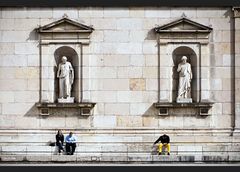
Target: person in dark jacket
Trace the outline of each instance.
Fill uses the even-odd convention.
[[[58,130],[57,134],[56,135],[56,144],[58,147],[58,151],[60,155],[61,151],[65,150],[63,149],[64,137],[64,136],[61,130]]]
[[[164,134],[158,138],[154,143],[155,144],[157,144],[160,140],[161,142],[159,145],[159,153],[157,154],[161,155],[162,153],[162,148],[165,147],[167,148],[168,154],[169,156],[170,154],[170,139],[168,135]]]

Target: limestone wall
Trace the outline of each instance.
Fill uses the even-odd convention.
[[[2,8],[0,12],[0,129],[22,128],[31,129],[84,128],[151,128],[155,129],[174,128],[230,128],[233,103],[232,98],[233,92],[232,77],[233,65],[231,37],[232,25],[232,12],[230,8],[135,8],[127,8],[12,8]],[[158,25],[163,25],[180,18],[183,12],[191,20],[213,28],[210,34],[210,59],[206,66],[202,66],[203,78],[208,78],[204,81],[203,88],[214,103],[209,116],[203,117],[192,115],[180,115],[158,116],[158,110],[153,107],[153,103],[158,101],[158,50],[156,36],[152,29]],[[38,25],[42,26],[62,18],[65,12],[71,19],[87,25],[91,25],[95,29],[91,35],[89,46],[83,46],[83,97],[97,103],[92,117],[82,117],[66,113],[42,118],[34,104],[39,101],[40,77],[40,67],[38,35],[34,30]],[[161,82],[172,77],[166,72],[161,72],[160,86],[168,90],[169,86],[168,82]]]

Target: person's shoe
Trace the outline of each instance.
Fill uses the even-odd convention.
[[[160,153],[159,151],[158,155],[162,155],[161,151]]]
[[[168,155],[170,155],[169,151],[167,154]]]

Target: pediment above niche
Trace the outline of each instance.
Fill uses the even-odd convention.
[[[69,19],[70,18],[65,17],[61,19],[46,25],[42,26],[38,28],[37,29],[39,33],[56,32],[63,32],[67,33],[72,32],[87,32],[91,33],[94,29],[92,27],[88,26],[85,25]]]
[[[91,27],[78,22],[74,21],[70,19],[66,16],[63,16],[63,18],[54,22],[48,24],[40,27],[36,28],[36,30],[41,36],[41,44],[58,43],[76,43],[89,44],[90,42],[90,34],[95,30]]]
[[[212,29],[212,28],[209,27],[193,21],[188,19],[184,17],[180,19],[164,25],[154,28],[154,30],[158,33],[166,33],[173,32],[171,33],[178,32],[196,32],[210,33]]]
[[[185,43],[194,42],[198,42],[202,44],[208,44],[209,42],[209,35],[212,30],[213,29],[209,27],[193,21],[184,17],[182,18],[177,20],[161,26],[154,28],[155,31],[158,35],[158,37],[160,44],[165,44],[171,42],[182,42],[180,43],[187,42]]]

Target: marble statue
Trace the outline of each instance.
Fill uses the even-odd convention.
[[[177,103],[190,103],[192,102],[192,98],[190,96],[192,75],[191,67],[190,63],[187,62],[187,58],[188,57],[184,56],[181,58],[181,62],[178,65],[177,72],[179,72],[179,81],[178,90]]]
[[[62,57],[62,62],[59,64],[57,74],[57,78],[59,78],[59,97],[58,102],[61,103],[73,103],[75,98],[71,97],[71,90],[74,78],[74,71],[72,66],[70,62],[67,61],[67,57],[65,56]]]

